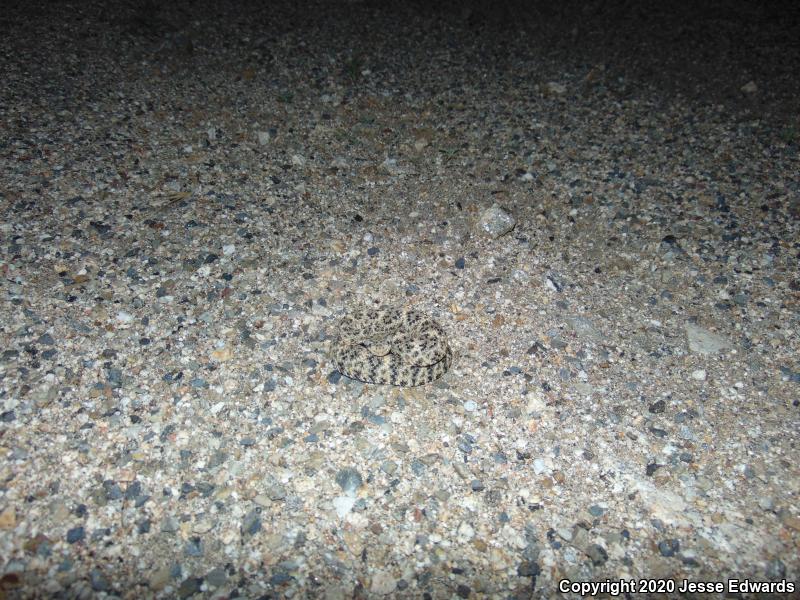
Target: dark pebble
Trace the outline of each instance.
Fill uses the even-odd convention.
[[[658,468],[659,468],[664,465],[660,465],[656,463],[651,463],[647,465],[646,469],[646,473],[648,476],[652,476]]]
[[[678,413],[673,417],[673,421],[680,424],[685,422],[690,416],[687,412],[683,411]]]
[[[242,522],[242,530],[243,534],[252,535],[256,533],[261,529],[260,512],[260,508],[254,508],[245,516]]]
[[[376,247],[371,247],[367,250],[367,254],[370,256],[375,256],[379,253],[379,249]]]
[[[292,576],[287,573],[283,572],[277,572],[270,577],[269,582],[272,585],[277,586],[289,583],[294,579]]]
[[[137,498],[141,493],[142,486],[140,481],[135,481],[128,485],[124,495],[126,500],[133,500]]]
[[[793,383],[800,383],[800,371],[794,372],[786,366],[780,366],[779,369],[785,381],[789,381]]]
[[[648,411],[654,414],[659,414],[665,412],[666,404],[664,400],[660,400],[650,405]]]
[[[359,472],[353,468],[344,468],[337,473],[335,477],[336,482],[344,492],[353,492],[363,485],[363,480]]]
[[[679,541],[676,539],[665,539],[658,543],[658,549],[662,556],[668,557],[672,557],[679,551],[680,547]]]
[[[418,477],[423,475],[426,469],[426,465],[421,461],[417,459],[413,459],[410,465],[412,472]]]
[[[11,422],[15,420],[16,418],[15,413],[13,410],[9,410],[2,413],[0,413],[0,421],[3,422]]]
[[[472,491],[479,492],[485,490],[485,486],[480,480],[476,479],[475,479],[470,483]]]
[[[221,465],[226,462],[227,458],[227,453],[220,451],[216,451],[210,458],[208,462],[208,468],[212,469]]]
[[[586,553],[587,555],[595,566],[603,565],[607,561],[608,557],[606,550],[601,546],[597,544],[593,544],[587,548]]]
[[[106,591],[109,589],[109,585],[102,573],[99,569],[92,569],[89,574],[90,578],[90,582],[91,586],[94,591]]]
[[[203,578],[194,578],[190,577],[183,581],[178,588],[178,594],[180,598],[187,598],[199,592],[203,581]]]
[[[458,269],[464,269],[465,267],[465,258],[463,257],[459,257],[455,262],[455,267]]]
[[[457,445],[460,450],[466,454],[471,454],[473,450],[472,445],[469,441],[464,439],[460,439]]]
[[[36,548],[36,552],[38,556],[45,558],[52,556],[52,546],[49,540],[44,539]]]
[[[137,532],[140,534],[145,534],[149,532],[151,528],[151,521],[148,519],[144,519],[146,520],[140,521],[137,525]]]
[[[461,598],[469,598],[472,589],[468,586],[463,584],[458,584],[456,591],[457,595]]]
[[[67,531],[66,539],[67,543],[72,544],[82,540],[85,538],[85,530],[83,526],[79,526],[71,529]]]
[[[188,556],[203,556],[203,547],[202,542],[200,538],[195,536],[190,538],[186,543],[184,547],[184,554]]]
[[[327,379],[329,383],[336,384],[339,382],[342,376],[341,374],[338,370],[334,370],[336,371],[333,371],[329,374]]]
[[[111,226],[98,221],[90,221],[90,224],[93,229],[102,235],[107,233],[111,231]]]
[[[271,440],[276,438],[281,435],[284,431],[284,427],[276,426],[278,427],[273,427],[269,429],[265,432],[266,437]]]
[[[518,566],[517,570],[517,574],[521,577],[536,577],[540,574],[541,570],[539,566],[536,562],[530,561],[522,561]]]
[[[206,575],[206,580],[207,584],[213,587],[220,587],[224,585],[227,580],[227,574],[224,568],[217,567],[209,571]]]
[[[538,342],[536,342],[528,348],[526,352],[529,355],[534,355],[545,352],[544,346]]]
[[[528,450],[523,450],[519,448],[515,449],[517,461],[523,461],[528,460],[530,459],[532,455],[530,451]]]
[[[44,333],[38,338],[37,343],[44,345],[50,346],[54,345],[55,342],[53,338],[50,334],[46,333]]]
[[[197,491],[199,491],[202,497],[207,498],[212,494],[215,489],[215,485],[213,483],[201,481],[203,482],[197,482],[196,487]]]
[[[250,447],[254,446],[256,442],[253,438],[245,437],[247,438],[242,438],[240,441],[240,445],[244,446],[245,447]]]
[[[604,514],[605,510],[605,509],[598,505],[593,505],[588,508],[589,513],[593,516],[598,517]]]
[[[182,380],[183,376],[182,370],[174,373],[166,373],[162,378],[163,381],[168,382],[176,382]]]

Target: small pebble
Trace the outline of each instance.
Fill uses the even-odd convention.
[[[79,526],[68,530],[66,536],[66,540],[68,544],[73,544],[84,539],[85,537],[85,530],[83,526]]]
[[[352,468],[343,468],[335,475],[335,481],[344,492],[349,493],[353,493],[364,484],[361,476],[357,470]]]
[[[676,539],[666,539],[658,542],[658,548],[661,555],[667,557],[671,557],[675,555],[680,549],[680,542]]]

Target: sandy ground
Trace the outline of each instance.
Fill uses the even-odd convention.
[[[359,2],[267,3],[13,2],[0,19],[0,455],[0,598],[544,598],[556,595],[689,597],[696,582],[720,582],[707,597],[750,597],[755,589],[790,598],[800,576],[798,278],[800,197],[797,8],[716,2],[677,9],[600,1],[587,3],[475,5]],[[456,357],[441,380],[415,388],[370,385],[344,378],[330,359],[343,314],[364,306],[412,307],[438,320]]]

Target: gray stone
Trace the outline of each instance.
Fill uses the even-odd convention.
[[[349,493],[353,492],[363,485],[363,480],[360,474],[356,469],[350,468],[344,468],[337,473],[335,477],[336,482],[344,492]]]
[[[477,223],[476,228],[479,233],[489,238],[496,239],[512,230],[515,226],[516,222],[513,216],[495,203],[481,214]]]

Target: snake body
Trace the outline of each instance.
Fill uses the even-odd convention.
[[[361,309],[348,314],[339,322],[339,334],[333,349],[333,359],[339,371],[347,377],[368,383],[411,387],[425,384],[437,379],[447,372],[452,362],[452,354],[444,331],[440,325],[428,316],[414,310],[388,309]]]

